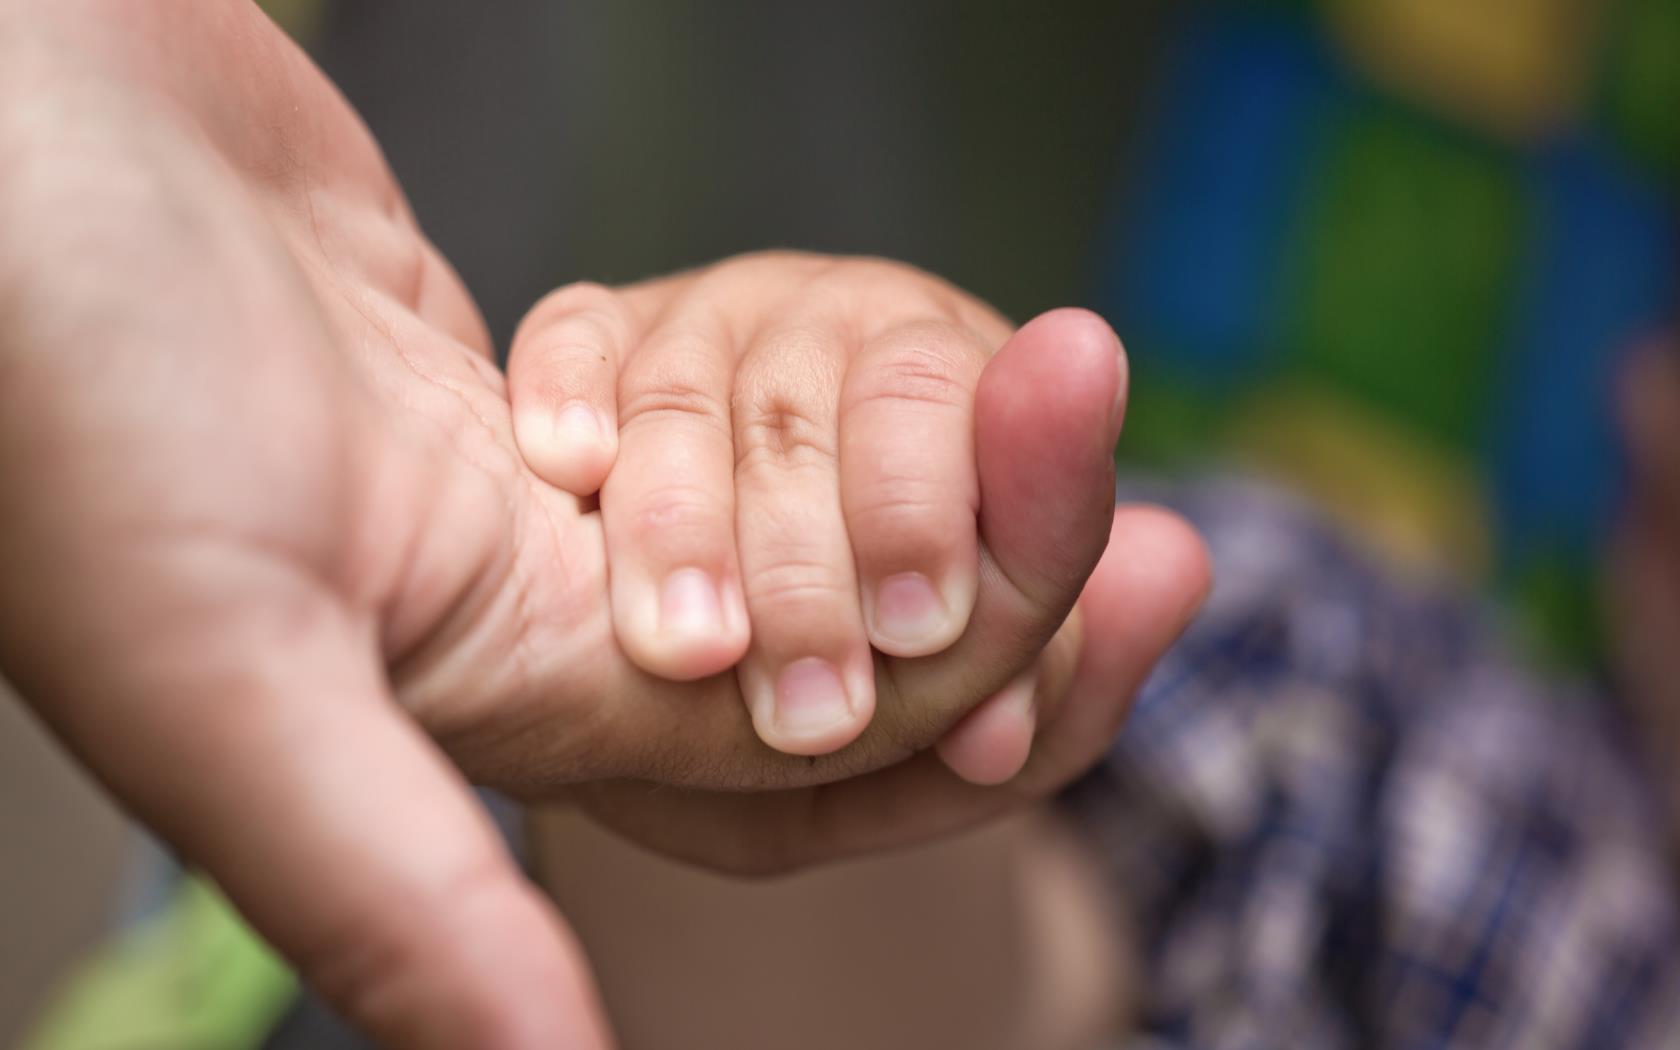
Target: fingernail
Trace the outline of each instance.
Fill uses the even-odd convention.
[[[1036,706],[1036,695],[1039,673],[1039,665],[1036,660],[1028,669],[1009,683],[995,695],[993,702],[1003,709],[1014,711],[1031,718]]]
[[[598,445],[605,440],[606,430],[599,414],[591,407],[583,402],[573,401],[564,405],[554,417],[553,426],[555,436],[563,448],[581,444]]]
[[[694,568],[683,568],[670,573],[665,579],[660,596],[660,626],[663,633],[693,636],[715,636],[723,633],[722,603],[717,586],[706,572]]]
[[[1109,420],[1110,444],[1117,443],[1122,432],[1129,391],[1129,363],[1123,345],[1116,340],[1116,355],[1118,367],[1118,380]]]
[[[941,636],[948,622],[949,612],[941,595],[928,578],[920,573],[911,572],[890,576],[877,585],[873,614],[875,630],[882,638],[909,646],[916,646]]]
[[[773,717],[775,728],[793,737],[812,736],[841,724],[852,717],[851,704],[838,670],[827,661],[816,658],[806,658],[790,664],[782,670],[775,684]]]

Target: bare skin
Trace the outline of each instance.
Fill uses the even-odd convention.
[[[609,1042],[583,961],[558,915],[521,877],[464,789],[467,778],[535,797],[580,787],[592,812],[645,842],[733,870],[774,870],[963,828],[1071,777],[1125,710],[1123,693],[1080,694],[1072,642],[1051,643],[1109,537],[1110,441],[1122,379],[1114,348],[1091,329],[1023,332],[989,364],[976,389],[978,538],[1000,571],[982,574],[963,635],[935,657],[874,660],[874,716],[854,743],[816,758],[783,754],[760,741],[733,676],[675,685],[647,673],[615,641],[604,525],[594,506],[542,481],[519,456],[505,389],[471,300],[415,225],[371,137],[327,81],[251,4],[219,0],[0,0],[0,387],[0,668],[38,715],[130,808],[215,877],[255,925],[349,1018],[393,1047],[600,1047]],[[1151,551],[1149,567],[1085,594],[1088,606],[1123,608],[1132,631],[1099,647],[1138,681],[1205,588],[1206,562],[1188,529],[1155,511],[1118,517],[1120,548]],[[966,783],[925,751],[1037,659],[1048,684],[1027,769],[1001,790]],[[649,793],[645,780],[695,789]]]
[[[1044,811],[1001,821],[956,838],[767,882],[726,879],[663,860],[605,835],[597,826],[572,814],[550,812],[534,825],[540,881],[572,919],[597,968],[609,1014],[628,1046],[701,1050],[769,1050],[773,1048],[908,1050],[954,1046],[984,1050],[1087,1050],[1128,1029],[1128,996],[1136,971],[1115,901],[1075,831]],[[591,855],[590,865],[565,864],[564,857]]]

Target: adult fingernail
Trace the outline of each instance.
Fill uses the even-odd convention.
[[[818,658],[806,658],[791,663],[782,670],[775,683],[772,719],[777,731],[791,738],[819,736],[852,718],[852,706],[840,674],[833,664]]]
[[[942,596],[927,577],[919,573],[910,572],[889,576],[877,586],[872,614],[874,630],[878,640],[917,651],[916,656],[928,644],[942,639],[949,622],[950,613]]]
[[[1118,442],[1123,427],[1129,392],[1129,362],[1123,346],[1116,338],[1115,349],[1118,366],[1118,380],[1109,420],[1109,436],[1111,444]]]
[[[660,628],[663,633],[690,636],[715,636],[723,633],[723,618],[722,603],[718,587],[707,573],[697,568],[683,568],[670,573],[665,579],[660,596]]]

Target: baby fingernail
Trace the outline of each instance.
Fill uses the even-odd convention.
[[[660,627],[664,633],[691,636],[714,636],[723,633],[722,603],[718,587],[707,573],[697,568],[683,568],[670,573],[665,579],[660,596]]]
[[[910,572],[889,576],[876,587],[873,615],[875,632],[881,639],[909,646],[919,646],[942,636],[948,622],[949,611],[942,596],[927,577],[919,573]]]
[[[819,658],[808,658],[793,662],[782,670],[775,683],[772,719],[776,729],[791,737],[807,737],[819,735],[844,723],[852,717],[852,706],[839,671],[833,664]]]
[[[605,440],[606,430],[599,414],[584,402],[573,401],[563,406],[555,416],[553,423],[555,438],[562,448],[580,445],[599,445]]]

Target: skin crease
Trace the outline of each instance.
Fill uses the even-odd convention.
[[[875,661],[876,714],[856,743],[816,759],[774,752],[754,735],[741,693],[726,675],[678,687],[638,669],[614,641],[601,515],[526,469],[514,441],[506,388],[470,299],[415,224],[373,141],[337,92],[251,4],[231,0],[0,0],[0,378],[0,549],[0,669],[47,725],[132,811],[214,876],[248,918],[345,1014],[388,1046],[595,1047],[610,1045],[584,964],[558,914],[523,880],[464,788],[469,779],[537,798],[576,791],[596,818],[653,845],[729,870],[773,871],[948,832],[1017,805],[1072,776],[1122,716],[1129,693],[1206,589],[1206,560],[1190,530],[1157,510],[1112,515],[1110,451],[1122,378],[1110,332],[1087,315],[1052,315],[1014,337],[978,380],[976,434],[983,559],[968,629],[937,657]],[[997,790],[965,783],[925,749],[1036,659],[1043,665],[1037,741],[1022,773]],[[1104,546],[1112,516],[1116,549],[1151,553],[1145,571],[1085,592],[1088,607],[1124,607],[1129,630],[1101,645],[1052,640]],[[1104,690],[1053,694],[1097,650],[1116,661]],[[645,781],[696,789],[649,793]]]

